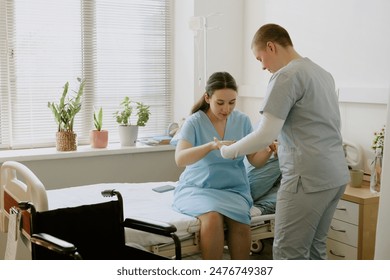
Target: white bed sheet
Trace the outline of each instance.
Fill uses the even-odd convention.
[[[180,238],[191,235],[195,232],[199,231],[199,220],[193,217],[176,212],[171,208],[173,197],[173,190],[163,193],[159,193],[152,190],[155,187],[166,185],[171,185],[176,186],[176,182],[169,182],[129,183],[107,183],[81,186],[52,190],[47,191],[49,205],[49,209],[53,209],[90,204],[107,201],[107,198],[102,197],[101,191],[108,189],[114,189],[118,191],[122,194],[124,202],[124,218],[140,218],[165,222],[175,225],[177,229],[176,235]],[[142,232],[142,233],[132,229],[126,229],[125,233],[126,237],[126,243],[135,243],[144,246],[148,246],[172,241],[169,238]],[[252,225],[258,225],[268,220],[273,219],[273,215],[261,215],[261,212],[256,208],[252,208],[251,212],[252,220]]]

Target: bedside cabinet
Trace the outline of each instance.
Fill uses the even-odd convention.
[[[347,186],[346,190],[339,202],[332,221],[328,234],[327,245],[328,259],[333,260],[342,260],[373,259],[374,257],[377,219],[379,199],[379,194],[374,194],[370,192],[369,186],[369,182],[364,181],[360,188],[355,188]]]

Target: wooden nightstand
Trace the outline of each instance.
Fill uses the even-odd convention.
[[[337,260],[348,259],[374,259],[377,218],[379,201],[379,194],[374,194],[370,192],[369,186],[369,182],[364,181],[362,187],[356,188],[348,186],[338,205],[332,221],[328,236],[327,244],[328,258]]]

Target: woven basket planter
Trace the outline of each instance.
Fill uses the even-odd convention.
[[[75,132],[62,131],[56,133],[56,147],[57,151],[76,151],[77,149],[77,134],[73,133]]]

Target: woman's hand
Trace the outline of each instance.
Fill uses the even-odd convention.
[[[217,148],[219,149],[224,145],[228,146],[236,142],[237,141],[231,140],[218,140],[215,136],[214,138],[214,142]]]
[[[183,139],[180,139],[176,147],[175,155],[175,159],[177,166],[181,167],[185,167],[198,161],[205,157],[211,151],[219,149],[215,141],[211,141],[202,145],[193,147],[191,143]]]
[[[278,145],[277,141],[275,141],[270,145],[269,146],[270,152],[273,152],[274,156],[274,157],[278,157],[277,151],[278,149]]]

